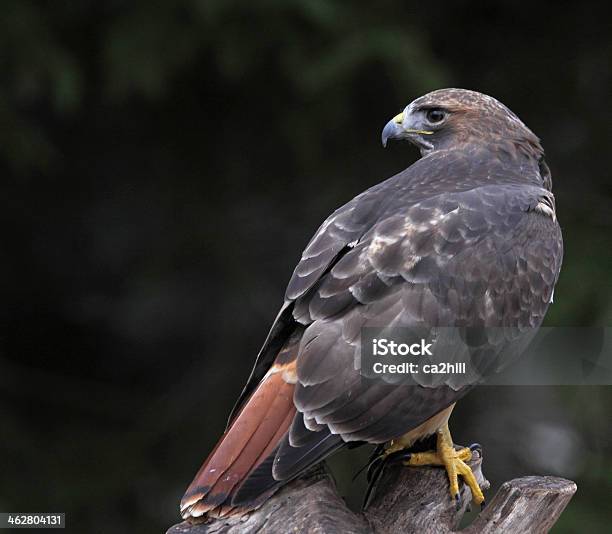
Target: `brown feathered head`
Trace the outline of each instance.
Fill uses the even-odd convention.
[[[382,133],[382,140],[384,147],[390,139],[407,140],[419,147],[423,155],[437,150],[454,149],[470,144],[485,145],[499,145],[504,150],[516,150],[516,155],[529,157],[538,160],[543,157],[543,149],[537,136],[509,109],[493,97],[470,90],[451,88],[433,91],[413,101],[399,114],[387,123]]]

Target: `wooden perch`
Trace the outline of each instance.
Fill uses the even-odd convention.
[[[458,510],[448,494],[448,482],[445,471],[441,468],[388,466],[379,483],[375,497],[364,513],[355,513],[348,509],[341,497],[337,494],[333,480],[324,465],[310,471],[298,480],[291,482],[256,511],[240,519],[218,520],[203,524],[180,523],[169,529],[166,534],[276,534],[312,532],[323,534],[390,534],[401,533],[440,534],[458,532],[467,534],[490,533],[546,533],[551,529],[577,489],[574,482],[562,478],[529,476],[505,482],[491,501],[470,526],[462,530],[456,529],[471,501],[470,489],[462,484],[460,506]],[[482,458],[477,458],[470,464],[482,488],[488,488],[489,484],[483,477],[481,469]]]

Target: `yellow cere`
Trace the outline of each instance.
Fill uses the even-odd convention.
[[[433,131],[420,130],[414,129],[404,129],[405,132],[412,133],[422,134],[426,135],[430,135],[434,133]],[[392,121],[399,125],[403,124],[403,120],[404,116],[402,112],[393,117]]]

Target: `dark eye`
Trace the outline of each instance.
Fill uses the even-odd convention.
[[[427,111],[426,117],[428,121],[429,122],[433,124],[438,123],[440,123],[446,116],[446,112],[440,109],[431,109]]]

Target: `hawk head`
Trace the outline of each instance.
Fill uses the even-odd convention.
[[[388,122],[382,133],[382,142],[385,148],[389,139],[407,140],[416,145],[424,155],[436,150],[455,148],[468,144],[488,144],[511,145],[509,149],[518,148],[522,154],[539,159],[543,156],[543,150],[537,137],[513,112],[493,97],[470,90],[452,88],[433,91],[413,101],[403,111]]]

